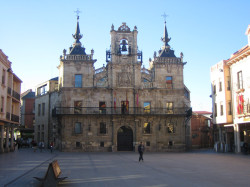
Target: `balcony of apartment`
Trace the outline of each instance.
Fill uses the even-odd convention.
[[[14,122],[19,122],[19,116],[14,114],[10,114],[9,112],[6,112],[6,119],[11,121]]]
[[[20,101],[20,94],[17,92],[13,90],[12,93],[12,97],[13,97],[18,101]]]
[[[176,108],[171,109],[165,108],[152,108],[148,109],[137,107],[129,107],[131,108],[123,107],[115,107],[117,108],[109,107],[104,108],[94,107],[56,107],[53,111],[53,116],[60,115],[128,115],[141,116],[160,115],[179,116],[186,115],[189,108],[190,107]]]

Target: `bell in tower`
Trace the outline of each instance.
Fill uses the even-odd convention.
[[[127,46],[125,45],[128,45],[125,39],[123,39],[121,45],[121,50],[122,52],[126,52],[127,50]]]

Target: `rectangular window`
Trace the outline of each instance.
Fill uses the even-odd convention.
[[[77,122],[76,121],[75,126],[74,130],[75,134],[80,134],[82,131],[81,123],[80,122]]]
[[[81,143],[80,142],[76,142],[76,148],[81,148]]]
[[[102,142],[104,141],[100,142],[100,147],[104,147],[104,142]]]
[[[4,112],[4,97],[1,97],[1,107],[0,112]]]
[[[166,88],[171,89],[173,88],[173,81],[172,76],[166,76]]]
[[[45,113],[45,103],[42,103],[42,114],[44,117]]]
[[[99,110],[100,114],[106,114],[106,103],[101,101],[100,103],[99,101]]]
[[[4,68],[2,71],[2,84],[5,85],[6,74],[6,70]]]
[[[227,90],[230,91],[231,89],[231,85],[230,76],[227,76]]]
[[[239,71],[237,74],[237,79],[238,89],[243,89],[243,82],[242,75],[242,71]]]
[[[144,113],[150,113],[151,105],[150,107],[151,103],[149,102],[144,102]]]
[[[232,115],[232,105],[231,107],[232,104],[230,100],[228,103],[228,115]]]
[[[223,103],[221,101],[220,106],[220,115],[223,116]]]
[[[213,93],[215,96],[216,92],[216,84],[214,80],[213,85]]]
[[[121,113],[124,114],[128,114],[129,112],[129,101],[121,101]]]
[[[82,86],[82,74],[76,74],[75,77],[75,87],[77,88],[81,88]]]
[[[74,113],[77,114],[81,114],[82,112],[82,101],[74,101]]]
[[[101,122],[100,125],[100,134],[106,134],[107,133],[106,128],[106,123]]]
[[[219,83],[219,90],[221,93],[222,89],[222,82],[220,78]]]
[[[214,106],[214,116],[217,117],[217,103],[215,103]]]
[[[166,111],[167,109],[166,113],[169,114],[173,114],[173,102],[167,102],[166,105]]]
[[[40,116],[41,112],[41,104],[38,104],[38,116]]]
[[[150,141],[147,141],[146,144],[146,146],[150,146]]]
[[[144,129],[143,130],[144,134],[150,134],[151,132],[151,127],[150,123],[144,123]]]

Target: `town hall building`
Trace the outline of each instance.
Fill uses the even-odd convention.
[[[169,45],[170,37],[169,39],[165,21],[162,49],[157,53],[155,52],[153,59],[149,59],[150,66],[149,69],[144,68],[142,61],[142,51],[138,51],[137,40],[138,31],[135,25],[132,31],[125,22],[116,30],[113,24],[111,27],[111,45],[110,49],[106,51],[106,65],[98,69],[95,68],[94,50],[91,50],[91,54],[87,54],[80,40],[83,36],[80,34],[79,19],[77,16],[77,22],[76,33],[72,36],[75,40],[73,46],[69,48],[69,51],[63,50],[63,54],[60,58],[58,84],[58,100],[53,111],[53,118],[57,119],[58,134],[56,140],[56,144],[60,150],[69,152],[76,151],[131,151],[136,150],[139,143],[143,142],[147,151],[183,151],[190,147],[190,123],[189,119],[192,112],[190,106],[190,93],[188,89],[184,84],[183,76],[184,62],[182,52],[178,58]]]

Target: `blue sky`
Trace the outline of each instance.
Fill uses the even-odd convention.
[[[164,24],[164,20],[162,16],[165,12],[168,16],[166,20],[169,37],[171,37],[170,45],[175,51],[176,56],[179,56],[180,52],[184,52],[184,59],[187,63],[184,68],[184,82],[191,92],[191,99],[193,110],[204,110],[211,111],[211,99],[209,96],[211,92],[210,79],[210,67],[221,60],[229,58],[231,54],[238,50],[247,44],[247,39],[245,32],[250,22],[250,0],[191,0],[187,1],[183,0],[156,0],[152,1],[134,0],[119,1],[105,0],[52,0],[13,0],[11,1],[1,1],[0,21],[1,25],[0,32],[0,47],[12,63],[12,68],[15,74],[23,81],[22,88],[22,92],[28,89],[34,89],[35,86],[52,78],[58,76],[57,66],[59,65],[59,58],[62,53],[63,49],[68,49],[73,43],[72,33],[74,35],[76,24],[76,16],[74,12],[79,8],[80,12],[80,29],[83,36],[81,41],[89,55],[91,48],[95,50],[94,58],[98,60],[95,65],[96,69],[105,64],[105,53],[110,45],[110,29],[113,23],[116,30],[124,21],[132,30],[136,25],[138,29],[138,47],[143,53],[143,65],[148,68],[148,59],[153,57],[153,53],[161,48],[162,44],[160,39],[163,35]]]

